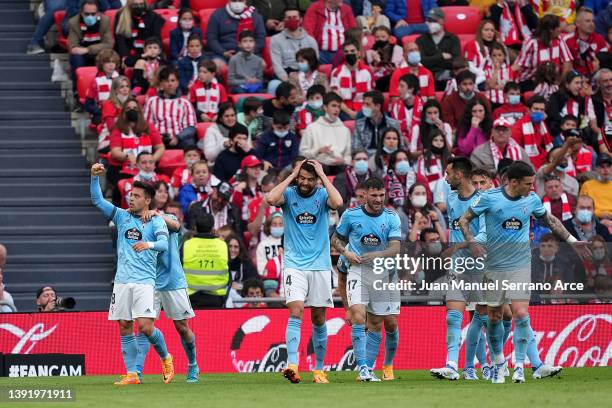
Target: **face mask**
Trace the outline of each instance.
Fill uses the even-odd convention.
[[[144,5],[139,5],[138,6],[134,6],[131,10],[133,15],[138,16],[142,16],[145,12],[146,9]]]
[[[592,251],[592,256],[594,260],[598,261],[602,261],[605,257],[605,250],[603,249],[597,249]]]
[[[309,107],[315,110],[320,110],[323,105],[323,101],[321,100],[315,100],[313,101],[309,101],[308,104]]]
[[[440,24],[436,22],[428,22],[425,24],[427,24],[429,31],[432,34],[436,34],[440,32],[442,28]]]
[[[192,166],[200,160],[198,159],[190,159],[185,161],[187,166],[190,167]]]
[[[288,30],[293,31],[297,30],[300,26],[300,20],[298,19],[285,19],[284,21],[284,25]]]
[[[397,148],[389,148],[385,146],[384,147],[383,145],[382,150],[388,154],[391,154],[397,150]]]
[[[540,259],[545,262],[551,262],[555,259],[555,255],[550,256],[546,256],[540,255]]]
[[[155,172],[146,172],[142,170],[140,170],[139,173],[139,177],[143,179],[144,180],[150,180],[155,176]]]
[[[424,195],[417,195],[419,196],[415,196],[411,197],[411,201],[412,205],[416,208],[424,208],[427,203],[427,197]]]
[[[131,109],[126,111],[126,116],[127,120],[131,122],[135,122],[137,121],[139,116],[137,111],[135,109]]]
[[[426,244],[426,252],[431,255],[436,255],[440,254],[442,250],[442,246],[441,242],[431,242]]]
[[[589,210],[584,209],[580,209],[578,210],[577,211],[576,216],[578,220],[581,224],[587,224],[591,222],[593,216],[593,212]]]
[[[433,146],[431,146],[431,152],[436,155],[439,155],[443,153],[444,149],[442,146],[442,148]]]
[[[389,42],[387,41],[382,41],[378,40],[380,41],[375,41],[374,45],[374,49],[378,49],[383,48],[389,44]]]
[[[349,55],[345,55],[345,60],[348,65],[352,66],[356,64],[357,60],[357,55],[355,54],[347,54]]]
[[[371,118],[373,113],[371,108],[367,107],[362,107],[362,111],[363,115],[367,118]]]
[[[410,91],[406,92],[406,93],[403,98],[405,102],[407,102],[411,99],[413,98],[414,94]]]
[[[354,169],[356,174],[359,175],[363,175],[367,173],[368,171],[368,162],[365,160],[358,160],[355,162]]]
[[[560,166],[556,166],[556,170],[563,173],[566,171],[566,167]]]
[[[338,118],[333,118],[328,114],[326,113],[324,116],[324,117],[328,122],[332,123],[336,121],[337,119]]]
[[[421,56],[419,51],[412,51],[408,53],[407,58],[408,64],[414,66],[419,65],[421,61]]]
[[[473,91],[471,91],[467,93],[465,93],[461,91],[459,91],[459,96],[464,100],[468,100],[472,99],[475,95],[475,92]]]
[[[83,18],[83,22],[84,22],[86,26],[90,27],[96,24],[98,20],[97,17],[98,16],[92,16],[88,15]]]
[[[236,14],[241,14],[244,10],[246,8],[246,4],[244,2],[232,1],[229,3],[229,7],[232,12]]]
[[[509,104],[514,105],[516,105],[520,103],[520,99],[521,99],[520,95],[508,95],[508,100]]]
[[[299,71],[303,72],[305,73],[309,71],[310,67],[308,62],[299,62],[297,63]]]
[[[544,113],[542,112],[533,112],[530,114],[531,120],[535,123],[539,123],[543,121],[544,119]]]
[[[395,168],[396,173],[399,175],[404,176],[404,175],[408,174],[410,167],[409,162],[406,160],[400,160],[402,161],[397,162]]]
[[[280,138],[284,138],[290,132],[286,131],[280,131],[274,130],[274,134],[278,137]]]
[[[193,20],[190,21],[186,20],[182,20],[180,24],[182,29],[185,30],[190,30],[192,29],[194,24]]]
[[[116,95],[117,100],[122,103],[123,103],[128,99],[129,95],[118,95],[120,94]]]
[[[434,125],[435,121],[434,123],[434,120],[428,117],[426,119],[425,117],[425,122],[430,125]]]
[[[271,235],[275,238],[279,238],[283,236],[284,232],[284,227],[271,227],[270,230]]]

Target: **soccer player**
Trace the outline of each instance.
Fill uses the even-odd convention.
[[[301,379],[298,370],[298,349],[300,341],[300,330],[304,306],[311,307],[311,318],[313,326],[312,336],[316,361],[316,365],[313,371],[313,383],[328,383],[323,364],[327,346],[327,331],[325,315],[326,308],[333,307],[331,280],[331,264],[329,236],[329,209],[339,209],[343,203],[342,197],[324,173],[320,163],[313,160],[303,160],[286,179],[269,192],[266,199],[270,206],[280,206],[283,213],[285,229],[284,242],[284,269],[283,274],[286,303],[289,310],[289,317],[286,332],[286,344],[288,355],[288,363],[283,375],[292,383],[299,383]],[[317,179],[321,180],[323,187],[317,187]]]
[[[459,226],[459,217],[479,198],[479,191],[472,185],[471,178],[472,166],[470,160],[465,157],[453,157],[448,160],[446,171],[446,179],[452,190],[448,196],[446,206],[448,214],[451,248],[443,255],[454,258],[453,265],[467,265],[467,260],[472,259]],[[473,289],[462,289],[450,286],[446,294],[447,352],[447,359],[445,367],[430,370],[432,376],[441,379],[456,380],[460,378],[458,367],[458,358],[461,341],[461,330],[463,315],[466,308],[466,304],[470,302],[483,303],[482,291]],[[481,284],[484,272],[475,258],[471,268],[465,267],[465,271],[459,270],[450,270],[448,275],[449,283],[456,282],[462,282],[468,284]],[[476,235],[475,240],[480,243],[486,242],[486,234],[483,216],[472,220],[469,227]],[[466,365],[463,375],[466,380],[478,380],[474,367],[474,354],[470,360],[466,360]],[[471,342],[476,343],[480,334],[477,330],[470,338],[469,331],[466,341],[466,349]],[[475,311],[474,317],[480,319],[480,315]],[[483,369],[483,373],[488,370]]]
[[[120,329],[122,352],[127,372],[115,385],[140,384],[136,366],[138,346],[134,333],[133,320],[137,320],[139,333],[143,333],[154,347],[161,359],[163,379],[165,383],[170,383],[174,376],[173,357],[168,353],[163,334],[154,327],[155,312],[154,291],[158,258],[160,253],[168,250],[168,230],[163,220],[159,217],[154,217],[147,223],[141,217],[149,208],[155,196],[155,191],[152,186],[138,181],[134,183],[127,211],[114,206],[103,198],[99,182],[99,176],[105,173],[104,165],[97,163],[91,167],[91,176],[90,191],[93,204],[110,220],[116,225],[118,233],[117,244],[118,251],[117,268],[108,319],[118,321]]]
[[[485,277],[488,284],[496,285],[495,289],[486,290],[485,297],[488,307],[489,323],[487,327],[487,334],[491,348],[490,353],[493,364],[491,376],[492,383],[497,384],[506,382],[504,375],[507,365],[503,352],[502,306],[509,302],[515,323],[514,339],[515,357],[516,361],[512,381],[516,383],[525,382],[524,367],[525,354],[529,359],[533,369],[532,377],[536,379],[555,376],[562,370],[562,366],[550,366],[541,362],[530,321],[528,310],[530,296],[531,258],[529,235],[530,218],[532,214],[553,232],[569,243],[573,243],[576,250],[582,255],[588,256],[585,242],[580,242],[568,232],[560,221],[545,210],[539,197],[532,191],[535,175],[531,166],[523,162],[516,161],[507,170],[508,183],[498,188],[485,191],[459,219],[459,223],[466,240],[469,244],[473,256],[484,256],[486,250]],[[486,249],[479,245],[470,228],[472,220],[482,214],[485,215],[487,240]]]
[[[188,319],[195,317],[187,292],[187,283],[182,265],[179,247],[181,224],[175,216],[159,210],[151,210],[145,213],[143,217],[147,222],[155,216],[161,217],[169,230],[169,241],[168,250],[159,255],[158,259],[155,292],[155,306],[156,318],[159,318],[162,307],[167,318],[172,319],[176,330],[179,335],[188,360],[188,365],[186,382],[195,383],[199,381],[199,369],[196,358],[195,336],[188,324]],[[137,371],[140,378],[146,357],[150,346],[144,334],[140,333],[137,337],[138,346]]]
[[[375,361],[378,355],[381,341],[381,328],[386,316],[390,316],[385,323],[389,344],[395,343],[386,359],[383,377],[393,379],[392,362],[398,342],[397,317],[400,311],[400,290],[392,290],[383,285],[397,281],[397,273],[395,268],[388,270],[384,268],[381,273],[375,269],[380,260],[397,255],[400,251],[401,233],[401,224],[398,214],[384,207],[385,199],[385,190],[383,181],[379,178],[370,178],[363,183],[366,193],[366,204],[344,212],[332,238],[332,244],[348,261],[350,265],[346,282],[346,294],[350,311],[351,332],[354,354],[359,371],[358,380],[363,381],[381,381],[373,372]],[[367,317],[367,337],[365,330]]]

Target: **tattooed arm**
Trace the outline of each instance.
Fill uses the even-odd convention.
[[[570,234],[559,219],[550,213],[546,212],[539,220],[541,224],[551,229],[552,232],[564,240],[570,242],[575,242],[576,239]],[[570,237],[574,238],[574,241],[572,241]]]

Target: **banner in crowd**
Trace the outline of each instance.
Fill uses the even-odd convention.
[[[199,310],[190,324],[197,337],[198,361],[203,372],[268,372],[281,370],[286,363],[285,331],[288,313],[286,309],[255,309]],[[0,353],[31,354],[45,353],[84,354],[87,375],[118,374],[125,372],[120,349],[120,339],[117,323],[108,321],[106,312],[67,312],[69,313],[0,314]],[[529,310],[542,360],[567,367],[596,366],[608,366],[612,357],[612,305],[564,305],[534,306]],[[394,367],[398,369],[427,369],[444,365],[446,354],[445,307],[433,306],[410,306],[402,308],[399,318],[400,340]],[[355,367],[351,346],[350,328],[344,320],[344,310],[337,308],[328,310],[327,325],[329,338],[325,365],[331,370],[349,370]],[[187,364],[186,358],[172,322],[162,317],[156,324],[164,333],[169,350],[174,355],[176,372],[185,373]],[[310,313],[305,311],[299,353],[301,370],[311,370],[315,362],[311,339]],[[151,347],[145,367],[145,373],[159,373],[161,369],[155,351]],[[464,365],[465,354],[465,336],[470,316],[467,312],[464,316],[460,366]],[[512,333],[504,351],[508,358],[513,359]],[[381,357],[385,350],[381,345]]]

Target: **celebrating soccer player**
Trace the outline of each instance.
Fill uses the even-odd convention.
[[[289,317],[286,332],[286,344],[288,355],[288,364],[283,374],[291,383],[299,383],[301,379],[298,370],[298,352],[301,324],[304,306],[310,306],[313,329],[312,336],[316,361],[313,377],[314,383],[328,383],[323,364],[327,346],[327,332],[325,314],[326,308],[333,307],[331,280],[331,264],[329,236],[329,209],[336,209],[342,206],[343,202],[341,195],[326,176],[319,161],[305,160],[300,163],[286,179],[268,193],[267,201],[270,206],[281,206],[285,225],[283,270],[285,301],[289,310]],[[317,186],[317,178],[321,180],[323,188]]]
[[[493,288],[486,287],[485,297],[488,307],[489,323],[487,327],[487,334],[491,348],[490,353],[494,364],[491,375],[492,383],[505,383],[504,375],[507,365],[503,352],[502,306],[510,302],[515,324],[514,339],[515,357],[516,361],[512,381],[516,383],[525,382],[523,366],[526,354],[532,366],[534,380],[554,376],[562,370],[562,366],[550,366],[541,362],[530,321],[528,310],[530,296],[531,258],[529,235],[530,218],[533,214],[540,222],[566,241],[574,244],[575,249],[583,255],[587,254],[586,243],[580,242],[568,232],[557,218],[547,212],[539,198],[532,190],[535,177],[531,166],[523,162],[514,162],[507,170],[508,184],[483,192],[460,218],[459,223],[466,240],[470,245],[472,256],[484,256],[485,250],[475,239],[470,227],[472,220],[484,213],[486,226],[486,261],[485,279]]]
[[[90,188],[92,203],[110,220],[116,225],[118,234],[117,243],[118,253],[117,266],[108,319],[118,321],[120,329],[122,353],[127,372],[115,385],[141,384],[136,367],[138,345],[134,334],[133,319],[137,320],[139,332],[144,334],[160,356],[162,365],[163,381],[170,384],[174,376],[174,372],[172,356],[168,353],[163,334],[154,327],[155,311],[154,291],[158,258],[158,254],[168,250],[168,230],[164,221],[159,217],[152,218],[150,222],[145,222],[141,217],[148,209],[155,196],[155,190],[151,185],[138,182],[134,183],[129,202],[129,212],[114,206],[103,198],[99,182],[99,176],[105,173],[103,164],[95,163],[91,169],[91,181]]]
[[[385,199],[384,183],[378,178],[370,178],[364,182],[366,193],[366,205],[347,210],[342,216],[332,240],[334,247],[347,259],[350,264],[346,281],[346,290],[350,309],[351,333],[354,354],[359,371],[358,380],[363,381],[381,381],[373,372],[375,361],[378,355],[381,341],[381,330],[384,319],[388,344],[383,371],[383,378],[387,380],[393,379],[392,362],[398,343],[397,316],[400,311],[400,295],[399,290],[389,287],[389,283],[398,283],[396,268],[384,269],[381,274],[372,267],[381,265],[385,258],[396,256],[400,252],[401,232],[401,224],[398,214],[384,207]],[[368,330],[367,337],[365,331],[366,315]]]

